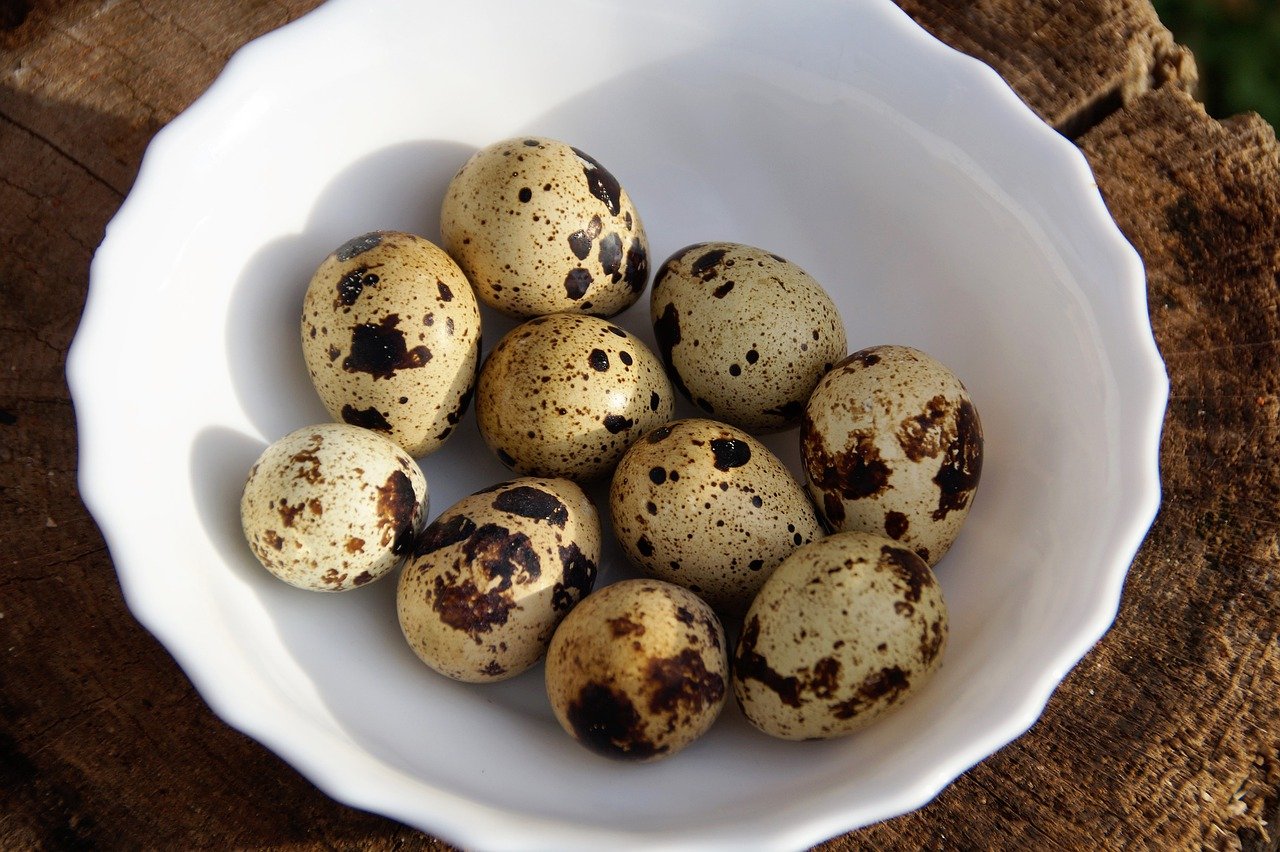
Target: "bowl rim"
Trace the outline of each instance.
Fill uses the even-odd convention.
[[[739,848],[745,837],[754,845],[783,848],[813,845],[826,838],[921,807],[964,772],[1028,730],[1037,721],[1058,684],[1110,627],[1118,611],[1124,580],[1160,506],[1159,447],[1170,384],[1149,323],[1145,272],[1141,260],[1109,214],[1083,152],[1043,122],[990,67],[934,38],[889,0],[845,0],[879,19],[876,23],[906,34],[902,49],[914,51],[958,85],[992,101],[1011,137],[1049,152],[1070,171],[1069,196],[1085,219],[1079,227],[1113,255],[1128,310],[1147,331],[1128,341],[1138,395],[1130,401],[1139,424],[1129,432],[1140,437],[1117,473],[1130,513],[1113,526],[1106,551],[1114,559],[1079,631],[1026,684],[1022,694],[1013,698],[1007,719],[935,765],[933,773],[873,803],[840,803],[829,795],[791,804],[785,819],[745,826],[710,823],[697,829],[630,831],[515,814],[431,786],[429,821],[424,815],[423,783],[361,751],[353,742],[330,742],[328,749],[317,749],[302,726],[281,725],[265,718],[258,703],[222,686],[227,672],[200,652],[200,638],[184,633],[181,621],[170,618],[130,566],[142,557],[125,516],[115,505],[103,469],[112,449],[97,439],[113,409],[97,390],[99,377],[93,355],[109,332],[107,303],[123,263],[122,236],[147,216],[155,198],[164,197],[164,173],[193,149],[209,149],[205,127],[252,93],[277,52],[294,50],[358,9],[360,0],[331,0],[311,12],[240,47],[207,91],[155,135],[147,148],[135,184],[109,225],[92,262],[86,306],[67,358],[67,378],[77,418],[80,494],[103,534],[130,610],[173,656],[209,706],[220,718],[281,756],[330,797],[356,807],[390,816],[453,842],[488,847],[556,846],[567,848],[662,845],[677,848]]]

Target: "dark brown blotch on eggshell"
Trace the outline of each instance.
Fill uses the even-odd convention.
[[[567,715],[577,740],[599,754],[611,758],[647,760],[669,751],[668,745],[656,746],[645,736],[641,718],[630,698],[619,691],[598,683],[590,683],[583,687],[577,699],[568,705]]]
[[[611,214],[618,215],[621,208],[621,187],[617,179],[595,159],[577,147],[572,147],[573,152],[584,162],[583,173],[592,194],[606,206]]]
[[[379,526],[382,530],[382,543],[385,547],[390,541],[392,553],[407,554],[413,548],[414,528],[414,518],[418,503],[411,481],[403,471],[397,470],[390,475],[383,485],[378,488],[377,509],[380,520]]]
[[[710,441],[710,446],[715,460],[714,465],[718,470],[725,471],[747,464],[751,458],[751,452],[750,445],[745,441],[732,438],[715,438]]]
[[[615,282],[621,280],[622,276],[623,251],[621,237],[615,233],[611,233],[600,239],[599,250],[599,261],[604,272],[608,276]]]
[[[559,612],[566,612],[589,593],[593,587],[597,576],[598,569],[595,561],[583,553],[576,542],[558,548],[562,569],[562,580],[557,582],[553,588],[553,608]]]
[[[427,527],[419,538],[414,553],[415,557],[422,556],[468,539],[476,529],[476,523],[464,515],[455,515],[438,519]]]
[[[646,669],[646,675],[651,684],[650,710],[655,713],[665,714],[669,717],[668,730],[674,729],[677,714],[681,711],[692,714],[701,712],[707,707],[719,702],[725,697],[725,681],[719,673],[708,671],[699,652],[694,649],[684,649],[677,656],[650,659]]]
[[[541,560],[531,545],[529,536],[522,532],[513,532],[505,527],[492,523],[486,523],[475,530],[463,545],[463,554],[471,565],[480,567],[491,581],[496,581],[498,590],[510,589],[513,583],[527,583],[541,577]]]
[[[585,296],[594,280],[590,272],[583,268],[574,268],[567,273],[564,284],[565,290],[569,298],[576,301],[581,299]]]
[[[802,400],[794,399],[775,407],[764,409],[764,413],[784,420],[788,422],[795,422],[802,416],[804,408],[804,403]]]
[[[335,250],[334,254],[339,261],[349,261],[355,257],[376,247],[382,243],[384,236],[382,232],[370,232],[350,239]]]
[[[623,280],[634,294],[638,295],[643,292],[647,282],[648,274],[648,252],[644,244],[638,240],[634,240],[626,252]]]
[[[811,418],[806,416],[802,421],[800,438],[807,476],[825,493],[831,493],[848,500],[856,500],[874,496],[888,488],[892,471],[882,458],[874,442],[874,436],[868,432],[854,431],[848,435],[844,447],[833,452],[829,450],[821,431],[815,428]]]
[[[674,364],[673,355],[674,348],[682,341],[679,312],[674,304],[667,304],[659,318],[654,323],[655,339],[659,349],[659,353],[670,379],[677,390],[687,397],[691,396]]]
[[[918,462],[927,457],[932,458],[937,457],[951,442],[953,436],[948,433],[950,404],[944,396],[940,394],[931,398],[922,413],[905,418],[897,430],[897,440],[909,459]]]
[[[611,414],[605,416],[602,421],[606,429],[612,434],[617,434],[625,431],[631,428],[634,424],[634,420],[621,415]]]
[[[568,507],[554,494],[531,486],[524,485],[502,491],[495,499],[493,505],[495,509],[535,520],[544,520],[563,529],[569,517]]]
[[[442,622],[458,630],[471,635],[490,632],[496,627],[506,624],[515,602],[510,594],[500,589],[481,591],[470,578],[458,583],[450,583],[444,576],[436,576],[434,580],[434,595],[433,608],[439,615]]]
[[[734,658],[734,669],[735,677],[743,681],[754,680],[774,692],[782,703],[794,707],[801,707],[800,694],[802,685],[798,677],[791,675],[783,675],[770,666],[767,659],[757,651],[760,632],[759,616],[753,616],[745,623]]]
[[[323,444],[324,440],[321,434],[316,433],[309,436],[309,445],[295,453],[289,459],[296,467],[293,478],[312,484],[321,483],[324,479],[321,469],[321,464],[318,453]]]
[[[375,407],[360,409],[348,404],[343,406],[341,413],[343,422],[359,427],[387,433],[391,433],[391,426],[384,415]]]
[[[891,706],[900,701],[910,687],[910,681],[906,672],[896,666],[884,668],[867,676],[858,687],[853,698],[834,704],[829,708],[834,718],[842,720],[851,719],[880,700]]]
[[[909,520],[906,515],[900,512],[890,510],[885,513],[884,524],[885,532],[892,538],[896,540],[901,538],[905,534],[909,528]]]
[[[422,367],[432,359],[431,351],[424,345],[408,348],[404,334],[398,327],[400,317],[396,314],[388,314],[378,323],[363,323],[353,327],[349,353],[343,362],[343,369],[349,372],[366,372],[376,379],[392,379],[396,370],[408,370]]]
[[[369,272],[368,267],[361,266],[344,274],[337,284],[337,300],[335,304],[335,308],[354,305],[366,287],[376,286],[380,279],[376,273]]]
[[[968,400],[962,400],[957,410],[955,435],[948,443],[942,465],[933,480],[939,489],[939,504],[933,515],[936,521],[946,517],[947,513],[965,508],[980,479],[983,459],[983,436],[976,410]]]
[[[671,433],[671,428],[668,426],[664,426],[653,430],[646,436],[646,440],[650,443],[657,443],[668,437]]]
[[[918,604],[921,598],[922,590],[934,585],[934,578],[926,563],[914,552],[901,547],[885,545],[881,549],[879,567],[889,569],[902,585],[902,594],[905,601]]]
[[[645,631],[643,624],[638,623],[632,620],[629,616],[624,615],[616,618],[607,619],[611,634],[615,638],[631,635],[643,635]]]
[[[693,276],[705,282],[715,278],[718,273],[717,267],[723,259],[727,250],[723,248],[719,248],[702,253],[691,265],[690,271]]]

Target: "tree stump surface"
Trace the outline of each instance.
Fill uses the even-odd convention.
[[[1216,122],[1187,93],[1195,83],[1194,59],[1164,29],[1146,0],[898,0],[905,10],[941,39],[991,64],[1039,115],[1080,144],[1117,223],[1145,259],[1152,324],[1173,384],[1162,445],[1164,503],[1130,572],[1117,622],[1067,678],[1031,731],[959,778],[927,807],[827,842],[824,850],[946,848],[1278,848],[1280,811],[1280,540],[1280,152],[1272,129],[1254,115]],[[390,820],[335,804],[276,756],[214,717],[170,656],[129,614],[101,536],[77,496],[75,420],[64,376],[65,356],[84,304],[91,255],[130,187],[151,136],[205,90],[238,46],[312,9],[315,0],[147,3],[142,0],[0,0],[0,430],[0,848],[446,848],[443,844]]]

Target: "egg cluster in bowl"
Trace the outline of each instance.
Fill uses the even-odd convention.
[[[241,500],[242,525],[255,556],[272,574],[299,588],[336,592],[364,586],[402,565],[396,598],[399,626],[416,656],[436,673],[481,684],[515,677],[547,658],[546,691],[557,720],[576,741],[607,757],[651,761],[683,750],[712,727],[731,691],[754,727],[785,740],[847,735],[905,702],[940,666],[948,630],[947,609],[932,569],[958,535],[980,477],[984,446],[979,418],[964,386],[945,366],[911,347],[880,345],[846,356],[845,324],[824,288],[798,266],[761,248],[726,242],[689,244],[658,269],[649,311],[661,357],[610,318],[634,304],[648,287],[648,244],[639,214],[617,177],[584,151],[550,138],[524,137],[491,144],[468,159],[447,186],[440,219],[447,251],[414,234],[376,230],[352,238],[328,254],[312,277],[301,307],[301,344],[311,380],[335,422],[297,430],[268,447],[252,468]],[[442,451],[475,394],[478,429],[488,447],[518,478],[491,484],[457,502],[427,526],[428,482],[411,458]],[[611,528],[629,562],[645,576],[594,591],[602,551],[598,511],[580,485],[607,478]],[[752,436],[798,427],[807,491],[775,454]],[[481,302],[521,321],[481,361]],[[676,391],[708,416],[672,421]],[[721,618],[742,629],[732,653]]]
[[[800,847],[918,806],[1034,722],[1057,683],[1112,622],[1124,574],[1158,504],[1157,449],[1166,385],[1147,321],[1141,264],[1111,222],[1080,152],[1033,116],[990,70],[937,44],[887,0],[825,0],[781,11],[775,4],[661,0],[639,6],[572,0],[561,17],[539,5],[330,0],[316,12],[239,52],[207,94],[155,138],[136,184],[93,260],[89,301],[67,365],[79,430],[80,491],[104,534],[130,610],[171,653],[216,714],[289,762],[330,796],[465,846],[527,848],[668,845]],[[388,578],[333,596],[300,591],[271,577],[245,544],[237,509],[246,473],[270,441],[334,417],[317,395],[296,337],[306,282],[332,248],[371,230],[421,234],[441,245],[440,203],[457,168],[491,139],[569,139],[624,177],[651,245],[650,272],[690,241],[734,239],[800,263],[836,303],[851,349],[892,341],[929,352],[965,380],[988,442],[980,493],[957,541],[934,570],[949,611],[945,662],[902,707],[849,737],[805,744],[761,735],[730,698],[713,726],[678,758],[636,767],[600,759],[562,733],[546,693],[542,667],[479,687],[430,674],[405,640],[395,615],[397,584]],[[443,450],[418,458],[437,510],[514,476],[464,412]],[[596,588],[643,577],[622,551],[602,481],[587,485],[602,531]],[[608,319],[663,357],[646,303]],[[750,433],[805,482],[797,433]],[[485,355],[516,323],[481,303]],[[676,391],[674,418],[722,421]],[[747,372],[751,349],[735,351],[721,384]],[[584,45],[607,47],[609,60],[584,73]],[[406,338],[405,360],[422,344]]]

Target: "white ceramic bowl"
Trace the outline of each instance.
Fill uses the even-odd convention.
[[[207,94],[157,136],[93,263],[88,305],[68,366],[80,426],[81,492],[105,534],[131,610],[170,650],[217,713],[291,762],[331,796],[465,845],[484,847],[797,847],[920,806],[963,771],[1030,727],[1057,683],[1112,622],[1126,571],[1158,505],[1157,442],[1168,386],[1148,325],[1142,265],[1108,217],[1081,154],[1031,114],[990,69],[934,41],[886,0],[825,0],[805,4],[704,0],[419,3],[390,0],[337,0],[240,51]],[[672,760],[639,767],[604,761],[576,745],[556,727],[537,670],[486,688],[446,682],[420,666],[397,632],[392,581],[333,597],[300,592],[265,574],[240,538],[237,500],[249,464],[269,441],[326,416],[306,377],[297,336],[300,294],[323,255],[350,236],[380,227],[438,236],[438,208],[446,182],[474,148],[517,133],[561,137],[599,157],[630,191],[649,229],[654,262],[690,241],[726,239],[758,244],[800,263],[834,294],[854,348],[888,342],[918,345],[950,365],[971,389],[987,433],[984,478],[961,540],[937,569],[951,608],[952,636],[943,670],[904,710],[845,740],[789,744],[757,734],[731,706],[706,738]],[[459,435],[425,463],[434,512],[508,474],[483,448],[470,415]],[[796,470],[795,432],[769,439]],[[651,341],[642,302],[621,320]],[[609,549],[602,580],[622,574],[618,550]],[[511,324],[486,313],[489,344]]]

